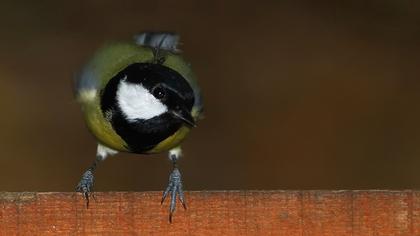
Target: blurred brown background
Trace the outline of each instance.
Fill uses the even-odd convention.
[[[185,156],[180,163],[186,190],[217,189],[321,189],[420,188],[420,53],[420,2],[407,0],[335,1],[163,1],[73,1],[1,1],[0,6],[0,103],[1,107],[0,158],[0,191],[73,191],[81,175],[94,159],[97,144],[84,125],[78,104],[73,100],[71,80],[83,64],[104,41],[126,39],[143,30],[172,30],[180,33],[185,57],[192,62],[205,96],[206,118],[184,143]],[[166,185],[170,168],[166,155],[148,156],[121,154],[105,161],[97,170],[96,190],[162,190]]]

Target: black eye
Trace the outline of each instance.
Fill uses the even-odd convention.
[[[158,99],[163,99],[166,95],[166,94],[163,88],[159,87],[157,87],[153,89],[153,95]]]

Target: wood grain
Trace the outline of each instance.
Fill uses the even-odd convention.
[[[250,191],[186,192],[188,210],[184,211],[181,207],[176,211],[172,225],[168,221],[168,204],[160,205],[161,192],[104,192],[96,193],[96,201],[91,201],[90,208],[86,209],[84,200],[80,194],[72,193],[0,193],[0,199],[2,206],[0,214],[0,235],[161,235],[285,235],[290,236],[301,235],[362,235],[388,236],[401,235],[420,235],[420,192],[416,191],[377,191]]]

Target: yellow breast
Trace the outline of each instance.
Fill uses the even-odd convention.
[[[171,136],[167,138],[161,142],[152,149],[147,152],[148,153],[157,153],[165,151],[167,151],[180,145],[180,144],[190,131],[191,129],[185,126],[182,126],[178,131]]]

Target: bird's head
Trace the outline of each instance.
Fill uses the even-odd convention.
[[[191,113],[194,103],[194,94],[193,90],[186,79],[180,74],[174,70],[161,64],[149,63],[134,63],[122,70],[109,81],[102,92],[101,97],[101,108],[104,115],[109,120],[116,131],[122,138],[129,142],[139,142],[139,139],[148,139],[143,141],[154,145],[165,139],[174,133],[183,126],[191,127],[195,127],[195,121]]]
[[[145,63],[136,63],[129,66],[117,74],[106,86],[102,96],[102,110],[106,112],[111,109],[117,109],[128,122],[144,121],[156,119],[160,117],[170,117],[191,127],[195,127],[195,121],[191,114],[191,112],[194,102],[194,94],[192,88],[182,76],[174,70],[159,64]]]

